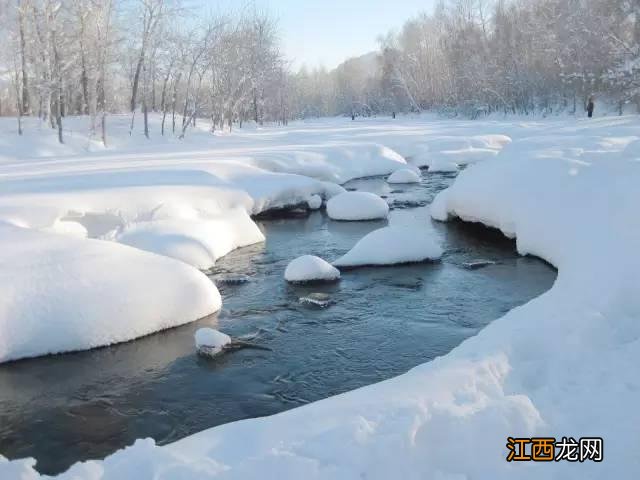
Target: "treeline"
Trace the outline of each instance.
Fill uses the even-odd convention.
[[[143,122],[145,135],[150,136],[148,117],[149,111],[162,114],[161,135],[172,134],[183,137],[198,117],[210,119],[214,129],[251,119],[256,122],[275,121],[286,122],[290,115],[286,99],[288,75],[285,60],[280,53],[275,22],[268,14],[247,9],[231,14],[213,14],[201,19],[176,0],[0,0],[0,19],[5,46],[0,55],[1,77],[5,88],[0,93],[0,114],[17,115],[20,131],[22,115],[38,116],[58,131],[60,142],[64,142],[64,116],[82,114],[91,116],[91,132],[107,143],[106,117],[108,113],[131,111],[131,130],[137,122]]]
[[[203,16],[184,7],[179,0],[0,0],[0,32],[4,44],[0,52],[0,115],[15,115],[21,132],[23,115],[35,116],[57,130],[60,142],[64,142],[64,119],[66,115],[88,114],[90,134],[108,144],[107,114],[131,112],[131,132],[140,121],[147,137],[158,134],[184,137],[198,119],[207,118],[214,129],[240,127],[245,121],[287,123],[288,119],[340,115],[371,115],[430,110],[473,117],[493,112],[522,113],[564,111],[579,112],[591,94],[614,103],[621,113],[626,105],[640,102],[640,0],[445,0],[432,12],[407,21],[400,31],[381,36],[379,51],[349,60],[333,70],[320,69],[292,72],[281,52],[276,20],[250,6],[231,14],[219,13]],[[160,113],[162,121],[158,132],[150,132],[148,112]]]
[[[564,111],[581,112],[589,96],[594,95],[614,104],[621,113],[627,103],[638,103],[640,76],[640,2],[636,0],[480,0],[451,0],[439,4],[432,14],[424,14],[407,22],[400,31],[380,38],[380,49],[373,67],[369,57],[350,60],[332,72],[321,70],[303,71],[294,76],[296,88],[295,110],[303,116],[344,114],[359,115],[430,110],[473,117],[490,112],[521,113]]]

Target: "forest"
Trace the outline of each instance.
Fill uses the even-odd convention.
[[[239,127],[245,122],[286,124],[289,120],[338,115],[363,116],[429,111],[472,118],[493,113],[524,114],[581,113],[592,94],[620,113],[637,110],[640,75],[640,0],[443,0],[432,11],[408,20],[398,31],[377,32],[379,48],[329,70],[322,67],[294,69],[282,51],[277,18],[248,4],[235,11],[203,14],[189,9],[178,0],[0,0],[0,30],[7,46],[0,53],[0,116],[17,116],[19,134],[23,116],[37,116],[58,131],[59,142],[64,142],[64,118],[68,115],[89,115],[91,134],[108,144],[107,115],[130,113],[132,131],[136,122],[143,122],[145,134],[185,136],[198,119],[208,119],[212,130]],[[160,132],[149,132],[148,113],[162,115]]]

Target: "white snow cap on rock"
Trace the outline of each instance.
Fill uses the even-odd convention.
[[[388,183],[419,183],[421,178],[419,174],[413,170],[407,169],[399,169],[390,175],[387,180]]]
[[[315,194],[313,194],[307,199],[307,203],[310,210],[315,210],[319,209],[322,205],[322,199],[319,195]]]
[[[387,265],[416,262],[439,259],[442,255],[443,251],[434,238],[433,232],[426,228],[407,226],[390,226],[373,231],[358,241],[352,249],[333,263],[335,266],[344,267],[371,265]]]
[[[331,198],[327,203],[327,213],[330,218],[336,220],[356,221],[361,220],[366,220],[383,219],[387,217],[389,210],[388,204],[379,196],[369,192],[346,192]]]
[[[310,255],[305,255],[297,258],[289,263],[285,271],[285,279],[290,282],[326,281],[336,280],[340,278],[340,271],[324,260],[316,256]]]
[[[231,337],[215,329],[206,327],[197,330],[194,336],[196,347],[200,353],[210,356],[215,355],[222,352],[222,349],[227,345],[231,343]]]

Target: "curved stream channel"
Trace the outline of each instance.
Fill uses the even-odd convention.
[[[446,252],[441,262],[344,271],[341,281],[331,285],[291,286],[284,281],[283,272],[290,259],[311,252],[331,261],[345,252],[362,236],[388,222],[335,222],[320,211],[296,218],[258,220],[267,238],[266,243],[237,250],[219,261],[211,275],[223,295],[223,310],[216,316],[132,342],[86,352],[41,358],[0,365],[0,453],[10,458],[34,456],[42,473],[58,473],[76,461],[103,457],[141,437],[152,437],[161,445],[216,425],[246,418],[269,415],[401,374],[414,366],[446,353],[497,317],[549,289],[557,272],[539,259],[517,256],[514,243],[496,232],[477,226],[456,222],[432,224]],[[346,186],[387,196],[392,206],[389,223],[430,222],[426,204],[453,180],[452,175],[424,174],[423,184],[391,186],[381,179],[364,179],[351,182]],[[195,355],[193,333],[197,328],[210,324],[233,336],[258,335],[252,341],[271,350],[243,349],[212,360]],[[299,303],[300,297],[315,291],[329,294],[333,303],[324,309]],[[227,285],[219,280],[228,273],[249,275],[249,283]],[[482,259],[498,263],[473,270],[464,264]]]

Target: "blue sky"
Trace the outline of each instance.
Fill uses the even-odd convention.
[[[283,47],[287,56],[292,59],[295,68],[305,64],[312,67],[322,64],[329,68],[333,68],[347,58],[369,52],[377,48],[376,37],[393,29],[399,29],[406,20],[422,11],[431,11],[435,0],[253,0],[258,9],[265,9],[278,18]],[[191,0],[212,7],[218,6],[223,10],[238,9],[242,0]]]

